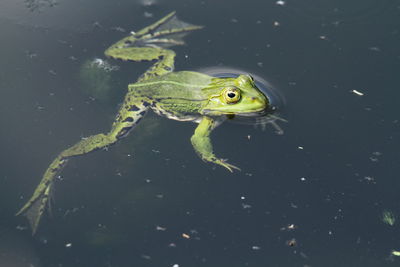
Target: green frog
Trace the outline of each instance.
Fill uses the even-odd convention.
[[[198,123],[191,140],[194,149],[202,160],[222,166],[231,172],[240,169],[215,155],[210,139],[210,135],[213,129],[221,123],[224,119],[236,116],[258,116],[269,108],[269,99],[257,88],[253,79],[250,75],[240,75],[236,77],[214,77],[201,73],[189,71],[173,72],[175,53],[170,47],[184,44],[183,37],[188,33],[203,27],[180,21],[173,12],[151,25],[131,34],[112,45],[105,51],[105,55],[110,58],[127,61],[151,61],[155,62],[136,82],[128,85],[128,91],[109,132],[97,134],[83,139],[71,147],[61,152],[53,161],[45,172],[40,183],[29,200],[19,211],[17,215],[23,214],[27,216],[34,234],[46,209],[50,208],[50,200],[54,187],[55,179],[70,159],[83,155],[98,149],[103,149],[126,137],[141,120],[150,109],[161,116],[180,121],[189,121]]]

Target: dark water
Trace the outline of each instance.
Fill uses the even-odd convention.
[[[282,6],[273,1],[141,1],[47,0],[29,1],[3,0],[0,4],[0,87],[1,157],[0,218],[0,266],[165,266],[169,267],[226,266],[398,266],[400,259],[390,253],[400,249],[399,222],[391,226],[381,220],[385,209],[400,217],[399,174],[400,100],[400,1],[362,0],[349,1],[319,0],[285,1]],[[133,30],[138,30],[173,10],[185,21],[205,26],[204,30],[188,35],[187,46],[173,48],[177,52],[176,69],[195,70],[212,67],[230,67],[253,73],[273,84],[286,101],[281,114],[289,123],[279,122],[286,134],[277,136],[271,126],[264,130],[247,125],[224,123],[212,135],[215,153],[242,167],[242,171],[231,174],[222,168],[203,163],[194,153],[189,140],[196,125],[164,119],[150,113],[130,136],[108,151],[99,151],[71,161],[57,183],[53,216],[46,216],[36,236],[31,237],[26,218],[13,216],[30,195],[50,162],[59,152],[86,136],[108,130],[129,82],[133,81],[149,66],[143,63],[110,62],[121,68],[100,78],[108,94],[97,97],[82,84],[81,65],[96,57],[103,58],[104,49]]]

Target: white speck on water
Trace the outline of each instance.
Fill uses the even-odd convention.
[[[144,17],[148,18],[152,18],[154,16],[153,13],[148,12],[144,12]]]
[[[278,0],[277,2],[276,0],[276,5],[284,6],[286,3],[286,2],[282,0]]]
[[[351,90],[350,92],[359,96],[363,96],[365,94],[357,90]]]
[[[147,260],[151,260],[151,257],[148,255],[142,254],[141,256],[142,258]]]
[[[371,51],[377,52],[381,52],[381,49],[378,47],[369,47],[368,49]]]
[[[168,247],[173,248],[177,247],[176,246],[176,244],[175,243],[172,243],[168,244]]]
[[[245,209],[250,209],[252,206],[250,204],[242,203],[242,208]]]
[[[259,246],[252,246],[252,250],[259,250],[262,248]]]
[[[299,151],[300,150],[303,150],[305,148],[301,146],[298,146]]]
[[[166,227],[158,226],[157,224],[156,229],[158,231],[165,231],[168,229]]]
[[[64,245],[66,246],[64,247],[67,247],[68,248],[72,246],[72,243],[68,243]]]
[[[280,23],[278,21],[274,21],[273,24],[275,27],[280,26]]]

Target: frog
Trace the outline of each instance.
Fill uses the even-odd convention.
[[[216,77],[194,71],[174,71],[175,52],[170,47],[185,44],[183,37],[193,31],[202,29],[203,26],[194,25],[178,19],[174,11],[152,24],[136,32],[132,32],[106,49],[105,56],[111,60],[132,61],[136,62],[149,61],[153,63],[134,83],[129,84],[127,92],[109,132],[96,134],[85,138],[58,154],[44,173],[42,179],[30,198],[15,215],[26,215],[32,230],[32,234],[35,234],[45,211],[51,212],[50,206],[56,179],[68,162],[72,159],[100,149],[106,149],[126,137],[144,117],[149,110],[169,119],[180,121],[193,122],[198,124],[190,140],[195,151],[203,161],[219,165],[231,172],[241,169],[214,154],[210,136],[213,130],[225,120],[238,116],[251,117],[260,115],[270,108],[270,99],[257,86],[252,76],[248,74],[241,74],[234,77]]]

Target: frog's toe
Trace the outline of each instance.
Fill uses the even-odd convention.
[[[234,165],[227,163],[227,159],[219,159],[216,163],[224,167],[230,171],[231,172],[233,172],[234,169],[240,171],[242,170],[238,167]]]

